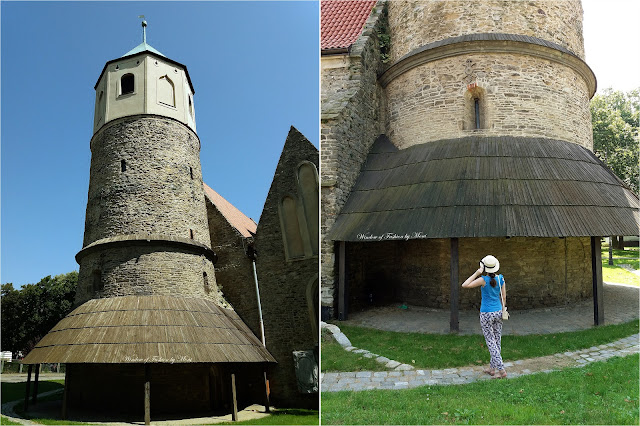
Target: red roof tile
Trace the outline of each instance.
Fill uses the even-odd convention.
[[[370,14],[373,7],[377,2],[374,0],[338,0],[334,1],[321,1],[321,50],[329,49],[346,48],[352,45],[358,38],[366,21]]]
[[[203,183],[206,196],[224,217],[230,225],[234,227],[243,237],[250,237],[256,233],[257,225],[253,220],[249,218],[219,194],[207,185]]]

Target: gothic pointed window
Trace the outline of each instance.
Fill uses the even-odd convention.
[[[283,234],[285,246],[285,252],[287,259],[303,258],[305,254],[304,246],[302,236],[300,230],[300,223],[298,219],[298,212],[297,203],[295,199],[289,196],[284,196],[281,202],[280,214],[283,230]]]
[[[316,168],[314,163],[306,162],[298,167],[298,183],[304,209],[304,214],[309,236],[309,241],[311,245],[311,251],[314,255],[318,253],[319,214],[319,201],[318,182]]]
[[[123,95],[127,94],[134,93],[135,81],[134,75],[130,73],[126,74],[124,74],[121,78],[121,93],[119,94]]]
[[[157,98],[159,103],[173,107],[175,107],[175,87],[173,81],[166,75],[159,77],[157,85]]]

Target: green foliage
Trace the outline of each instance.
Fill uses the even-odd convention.
[[[72,310],[78,279],[78,273],[74,271],[69,273],[58,275],[54,277],[48,276],[42,279],[36,284],[27,284],[18,290],[14,289],[12,283],[3,284],[1,288],[1,306],[2,312],[1,335],[1,346],[3,351],[11,351],[15,354],[21,350],[25,356],[41,338],[67,314]]]
[[[381,59],[384,64],[388,63],[390,59],[389,55],[391,46],[391,37],[389,32],[388,19],[388,15],[387,6],[385,2],[379,20],[382,24],[378,28],[377,33],[379,44]]]
[[[22,423],[15,422],[10,420],[6,417],[2,416],[0,416],[0,424],[3,425],[21,425]]]
[[[534,374],[506,380],[491,380],[462,385],[435,386],[404,390],[383,390],[352,392],[322,392],[322,424],[504,424],[638,424],[638,355],[595,363],[583,368],[568,368],[559,372]]]
[[[483,335],[449,335],[394,332],[351,326],[340,322],[339,326],[355,347],[365,349],[388,358],[420,368],[431,369],[450,368],[484,364],[488,363],[489,355]],[[601,326],[580,331],[540,335],[528,335],[520,336],[506,335],[502,337],[502,356],[505,361],[510,361],[543,356],[597,346],[638,332],[639,326],[638,319],[624,324]],[[325,352],[325,346],[323,341],[322,350],[322,361],[323,369],[331,367],[330,371],[356,371],[348,360],[349,364],[341,365],[340,354],[334,355],[330,352]],[[376,363],[378,368],[368,366],[364,369],[371,371],[385,371],[383,364]]]
[[[640,89],[636,89],[626,93],[606,89],[603,94],[595,95],[590,104],[592,119],[594,146],[594,151],[599,158],[604,161],[611,170],[637,194],[639,189],[639,143]]]

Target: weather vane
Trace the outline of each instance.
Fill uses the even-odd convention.
[[[142,23],[143,33],[143,43],[146,43],[146,31],[147,23],[145,19],[144,21],[145,16],[144,15],[140,15],[137,17],[143,19]]]

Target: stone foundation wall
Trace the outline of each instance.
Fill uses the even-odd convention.
[[[459,285],[478,268],[480,259],[489,254],[496,256],[502,264],[499,273],[504,275],[507,286],[507,306],[514,310],[559,306],[592,297],[592,280],[590,238],[508,238],[459,238]],[[364,309],[372,304],[404,303],[442,309],[450,309],[450,239],[434,239],[369,243],[347,243],[347,263],[350,311]],[[480,290],[459,288],[461,310],[480,309]]]
[[[437,41],[466,34],[483,33],[507,33],[531,36],[559,44],[584,59],[583,35],[582,30],[583,10],[580,0],[537,1],[519,0],[464,1],[454,0],[441,0],[431,1],[420,0],[416,1],[388,1],[389,18],[392,40],[390,57],[392,63],[411,51],[426,44]]]
[[[493,53],[479,53],[450,57],[427,63],[406,72],[389,83],[387,87],[387,134],[394,145],[403,148],[435,140],[473,135],[484,136],[497,135],[544,137],[568,141],[592,149],[593,143],[589,104],[589,90],[583,78],[573,69],[558,63],[528,55]],[[475,130],[474,100],[479,97],[481,120],[481,129]],[[471,94],[466,85],[472,81],[477,83],[477,93]]]
[[[324,316],[333,316],[336,275],[334,243],[327,239],[327,234],[348,197],[370,148],[377,137],[384,132],[384,91],[377,82],[377,76],[383,66],[377,33],[385,24],[381,5],[370,16],[359,39],[351,47],[350,54],[321,57],[321,144],[322,148],[321,161],[321,300]]]
[[[231,389],[231,372],[236,373],[237,398],[239,410],[251,404],[263,404],[264,398],[263,366],[259,364],[151,364],[151,420],[163,419],[163,415],[185,413],[192,417],[196,414],[211,415],[212,411],[222,415],[230,413],[232,408]],[[144,365],[136,364],[67,364],[66,380],[68,385],[69,411],[72,416],[75,409],[84,410],[89,409],[98,413],[107,413],[111,416],[126,415],[139,415],[142,419],[144,415]]]

